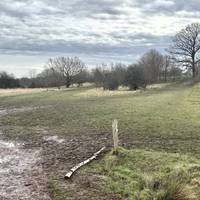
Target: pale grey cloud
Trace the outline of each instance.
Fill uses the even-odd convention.
[[[169,45],[172,36],[180,29],[189,23],[195,22],[199,22],[200,12],[200,5],[197,0],[183,1],[185,0],[108,0],[74,0],[70,1],[62,0],[1,0],[0,3],[0,53],[4,61],[8,58],[12,58],[12,62],[0,62],[0,70],[12,69],[14,66],[13,73],[18,71],[20,64],[23,65],[23,59],[26,60],[27,70],[35,66],[33,59],[37,60],[38,69],[42,67],[45,59],[51,56],[63,55],[70,56],[76,55],[81,57],[84,61],[90,65],[101,62],[119,61],[126,62],[134,62],[142,53],[151,48],[156,48],[162,51]],[[26,67],[22,67],[20,72]],[[13,64],[16,59],[15,67]]]

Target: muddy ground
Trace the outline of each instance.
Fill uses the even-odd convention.
[[[35,134],[28,136],[23,136],[23,134],[15,138],[8,133],[14,130],[9,130],[9,127],[1,126],[0,129],[0,200],[9,200],[13,199],[26,200],[40,200],[61,199],[61,197],[56,198],[56,193],[53,189],[49,187],[49,179],[59,185],[59,190],[61,188],[64,199],[78,199],[76,200],[97,199],[101,200],[108,199],[120,199],[112,195],[104,192],[102,182],[102,177],[93,174],[89,174],[80,170],[69,180],[65,180],[64,177],[70,168],[91,156],[102,147],[106,145],[106,150],[103,154],[110,150],[111,133],[103,133],[88,135],[67,135],[62,137],[62,138],[55,135],[47,128],[41,127],[34,127]],[[39,109],[36,107],[23,107],[19,108],[11,108],[7,109],[3,108],[0,109],[0,117],[4,117],[6,115],[11,115],[18,112],[25,112],[31,109]],[[101,159],[102,154],[98,159]]]

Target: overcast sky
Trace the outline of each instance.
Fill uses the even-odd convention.
[[[28,75],[30,70],[35,69],[39,72],[43,67],[49,57],[60,56],[79,56],[87,65],[91,66],[105,62],[122,62],[129,63],[134,62],[145,52],[149,49],[153,48],[163,51],[170,44],[171,38],[175,33],[188,24],[194,22],[200,22],[200,5],[199,0],[103,0],[0,0],[0,71],[4,70],[14,74],[18,77]]]

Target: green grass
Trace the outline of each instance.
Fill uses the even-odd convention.
[[[132,200],[174,200],[172,199],[182,200],[199,199],[200,197],[199,189],[200,185],[200,160],[183,155],[170,153],[162,153],[154,151],[134,150],[119,149],[118,153],[117,155],[109,154],[101,161],[86,168],[86,171],[93,171],[93,172],[104,176],[105,188],[108,192],[114,193],[120,197],[125,199]],[[178,199],[178,193],[182,197]]]

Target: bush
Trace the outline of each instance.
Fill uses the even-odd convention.
[[[132,65],[134,66],[129,66],[126,72],[125,81],[125,85],[129,87],[130,90],[136,90],[140,87],[146,87],[145,73],[144,72],[142,68],[137,65]]]
[[[104,70],[100,67],[95,68],[92,72],[93,80],[94,84],[95,82],[96,87],[102,87],[103,85],[104,74]]]
[[[117,90],[119,86],[119,83],[117,78],[113,72],[106,72],[104,75],[103,86],[104,90]]]

